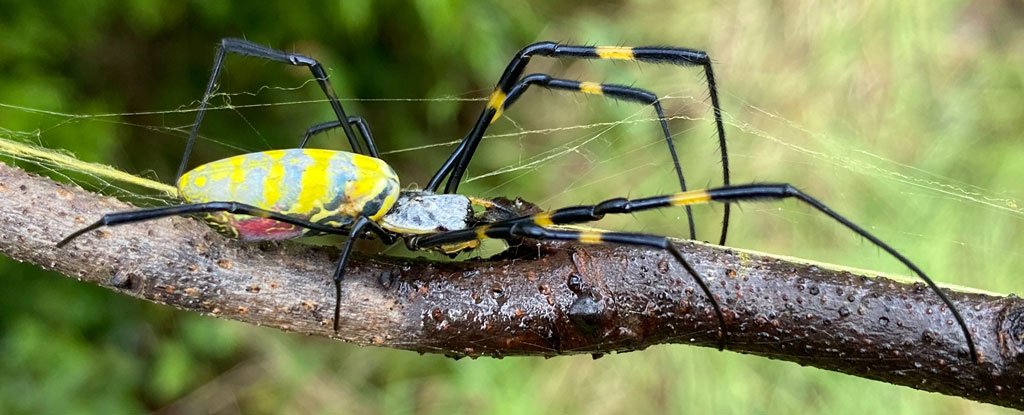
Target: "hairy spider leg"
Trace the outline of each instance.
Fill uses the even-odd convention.
[[[62,247],[83,234],[102,227],[120,225],[147,221],[174,216],[183,216],[210,213],[223,212],[270,219],[324,233],[346,235],[347,231],[341,228],[316,223],[304,220],[281,213],[241,203],[224,201],[197,203],[132,210],[105,214],[99,220],[88,226],[78,230],[57,243],[56,247]]]
[[[327,98],[339,121],[349,120],[330,83],[327,75],[321,64],[315,59],[299,54],[284,52],[241,39],[229,38],[223,38],[217,50],[212,71],[188,138],[177,174],[176,179],[180,177],[186,171],[191,152],[193,148],[211,96],[223,67],[226,54],[230,53],[284,63],[291,65],[308,67],[314,77]],[[364,153],[351,126],[347,123],[342,123],[341,126],[354,152],[380,158],[375,144],[369,136],[363,136],[367,149]]]
[[[583,82],[554,78],[545,74],[535,73],[523,77],[518,83],[514,85],[495,114],[494,119],[499,118],[503,109],[511,105],[532,85],[537,85],[549,89],[575,91],[595,95],[601,95],[616,99],[650,105],[655,109],[664,135],[670,149],[674,154],[674,146],[671,138],[671,134],[659,98],[653,93],[643,89],[623,85]],[[690,205],[685,207],[691,239],[696,239],[694,221]],[[679,180],[682,190],[686,190],[685,180],[680,170],[677,170]]]
[[[181,216],[224,212],[271,219],[328,234],[347,235],[348,238],[343,246],[333,277],[336,297],[335,302],[333,327],[336,332],[339,327],[341,284],[350,254],[356,239],[367,232],[374,232],[385,244],[390,245],[397,241],[397,237],[380,227],[370,219],[362,216],[357,217],[354,223],[348,229],[317,224],[280,213],[236,202],[209,202],[150,208],[105,214],[97,221],[73,233],[57,243],[56,247],[62,247],[84,234],[99,228],[147,221],[174,216]]]
[[[615,198],[592,205],[569,207],[497,223],[478,226],[472,229],[448,232],[417,238],[416,246],[429,246],[471,239],[499,238],[506,239],[510,236],[523,236],[541,239],[564,239],[575,240],[585,243],[600,243],[605,242],[648,246],[660,248],[661,240],[644,238],[661,238],[653,235],[627,234],[594,230],[576,231],[557,231],[573,233],[554,234],[546,230],[551,226],[584,223],[600,220],[606,214],[622,214],[666,207],[702,204],[711,202],[730,203],[745,201],[795,199],[799,200],[831,218],[886,252],[910,269],[937,295],[950,311],[960,327],[965,337],[969,353],[975,362],[979,362],[973,338],[965,321],[955,305],[927,274],[901,253],[872,234],[811,196],[788,184],[748,184],[682,192],[674,194],[635,199]],[[696,273],[691,272],[701,286],[705,287]],[[713,304],[717,304],[712,296],[706,291]]]
[[[341,283],[344,277],[348,261],[355,242],[359,237],[365,234],[369,231],[377,234],[386,245],[394,244],[397,240],[397,236],[385,230],[372,220],[360,215],[352,225],[348,233],[348,238],[343,246],[333,277],[335,292],[335,301],[333,325],[333,329],[336,333],[339,329],[340,319],[341,289]]]
[[[556,225],[590,222],[598,220],[608,213],[626,213],[633,210],[611,209],[609,202],[626,201],[626,199],[615,199],[595,206],[578,206],[490,224],[479,225],[474,228],[445,232],[426,236],[409,238],[409,245],[414,249],[427,248],[475,240],[492,239],[503,239],[507,240],[522,237],[544,240],[567,240],[590,244],[610,243],[661,249],[669,252],[693,278],[710,302],[719,324],[719,336],[718,349],[722,351],[727,343],[728,331],[723,311],[704,280],[689,262],[667,237],[642,233],[610,232],[591,230],[582,231],[550,228]]]
[[[518,82],[532,56],[537,55],[546,57],[621,60],[655,63],[664,63],[685,66],[698,66],[703,67],[712,104],[720,151],[724,185],[730,185],[730,174],[726,141],[719,98],[710,58],[702,51],[684,48],[660,47],[593,46],[563,45],[553,42],[539,42],[527,46],[520,50],[505,69],[488,103],[473,127],[435,174],[428,183],[427,190],[435,191],[450,173],[445,189],[445,193],[455,193],[486,129],[504,107],[503,102]],[[680,163],[670,136],[665,136],[682,191],[686,190]],[[730,207],[727,203],[723,209],[722,231],[719,244],[725,245],[730,214]]]
[[[340,127],[344,124],[339,120],[334,120],[313,125],[307,129],[303,136],[302,140],[297,148],[305,148],[311,138],[316,135]],[[355,126],[365,140],[372,142],[373,138],[366,120],[361,117],[351,115],[348,119],[348,124]]]
[[[965,321],[954,304],[930,277],[915,264],[898,251],[850,220],[836,212],[820,201],[788,184],[748,184],[750,185],[730,186],[710,189],[705,192],[707,199],[714,201],[728,203],[750,200],[795,198],[814,208],[820,212],[833,219],[888,253],[920,277],[949,309],[963,332],[971,358],[978,364],[979,360],[973,338]],[[688,196],[684,193],[670,197],[672,203],[700,203],[704,201],[690,201],[696,199],[702,199],[703,195],[696,193]]]

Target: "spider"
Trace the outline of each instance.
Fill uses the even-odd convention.
[[[892,247],[816,199],[788,184],[756,184],[730,185],[722,117],[710,59],[705,52],[687,48],[566,45],[543,41],[523,47],[509,63],[473,127],[422,190],[400,190],[398,176],[380,157],[366,120],[346,115],[321,64],[311,57],[280,51],[240,39],[225,38],[219,43],[211,75],[186,144],[176,182],[183,204],[104,214],[98,221],[75,232],[57,243],[58,248],[97,228],[181,215],[196,215],[228,237],[246,240],[279,240],[318,234],[347,235],[333,277],[335,291],[334,330],[339,328],[341,284],[355,239],[373,233],[389,246],[401,239],[411,250],[431,250],[451,255],[477,248],[481,240],[492,238],[511,242],[520,239],[577,241],[586,244],[612,243],[664,250],[689,273],[707,298],[718,321],[719,349],[724,348],[729,333],[722,309],[702,277],[667,237],[653,234],[574,229],[563,226],[595,222],[610,214],[624,214],[668,207],[686,207],[713,202],[728,204],[742,201],[796,199],[821,212],[890,254],[918,275],[946,305],[963,331],[970,355],[977,359],[973,338],[955,305],[920,268]],[[487,128],[531,86],[602,96],[649,105],[656,111],[682,189],[679,193],[634,199],[614,198],[597,203],[544,211],[534,211],[456,193],[463,175]],[[297,148],[250,153],[214,161],[186,171],[194,142],[227,54],[242,55],[309,68],[338,119],[309,127]],[[700,190],[687,190],[664,114],[657,95],[643,89],[621,85],[567,80],[540,73],[522,75],[532,56],[629,61],[703,67],[707,81],[722,158],[724,186]],[[344,132],[353,152],[304,148],[312,136],[338,127]],[[724,244],[728,227],[728,210],[724,213],[720,242]],[[687,210],[691,239],[695,238],[691,212]]]

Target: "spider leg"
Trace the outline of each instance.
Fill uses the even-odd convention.
[[[340,121],[334,120],[313,125],[305,132],[301,141],[297,148],[304,148],[308,143],[312,136],[340,127],[344,124]],[[373,142],[373,138],[366,120],[361,117],[351,115],[348,119],[348,124],[355,126],[366,142]]]
[[[704,280],[668,238],[662,236],[638,233],[608,232],[590,230],[584,231],[548,228],[555,224],[549,212],[536,215],[463,230],[452,231],[410,239],[410,247],[418,249],[474,240],[493,238],[498,239],[511,239],[517,237],[525,237],[542,240],[568,240],[591,244],[610,243],[653,248],[665,250],[676,259],[693,278],[710,302],[719,324],[720,331],[718,349],[723,350],[728,340],[728,331],[722,310]],[[571,223],[589,222],[595,219],[583,219],[579,216]],[[568,215],[563,215],[562,219],[568,219]]]
[[[525,76],[510,89],[508,94],[502,101],[489,123],[499,118],[503,110],[514,104],[531,86],[537,86],[548,89],[561,90],[608,97],[614,99],[639,103],[653,106],[660,122],[663,133],[675,166],[681,190],[686,191],[685,180],[679,162],[660,100],[653,92],[629,86],[577,81],[555,78],[545,74],[537,73]],[[696,239],[694,222],[690,206],[685,206],[689,227],[690,239]],[[427,189],[431,190],[431,184],[428,184]],[[449,181],[447,185],[451,186],[453,182]]]
[[[975,362],[979,362],[973,338],[965,321],[956,307],[932,279],[925,274],[922,270],[901,253],[866,230],[833,210],[823,203],[792,186],[787,184],[748,184],[750,185],[728,186],[701,191],[688,192],[682,193],[669,197],[674,204],[685,203],[702,203],[708,200],[726,203],[733,203],[741,201],[756,200],[794,198],[799,200],[838,222],[844,226],[886,252],[917,274],[941,300],[949,309],[962,330],[966,340],[969,353]]]
[[[145,221],[174,216],[221,212],[267,218],[329,234],[347,235],[348,238],[343,246],[339,260],[333,275],[336,298],[334,310],[334,330],[337,331],[339,326],[341,283],[351,251],[357,238],[368,231],[377,234],[385,244],[393,244],[397,239],[395,235],[388,232],[368,218],[358,217],[348,229],[323,225],[299,219],[279,213],[248,205],[232,202],[210,202],[206,203],[190,204],[144,209],[106,214],[100,220],[73,233],[56,244],[57,247],[62,247],[78,237],[90,231],[106,226],[112,226]]]
[[[224,38],[220,43],[217,50],[212,71],[202,99],[199,105],[195,121],[190,132],[176,178],[180,178],[187,168],[188,161],[198,133],[199,127],[205,115],[208,104],[223,66],[225,57],[228,53],[259,58],[291,65],[308,67],[314,77],[327,98],[339,121],[349,119],[329,82],[326,72],[317,60],[300,54],[290,53],[277,50],[242,39]],[[343,129],[353,151],[362,153],[361,147],[353,130],[348,123],[341,123]],[[364,135],[364,141],[367,147],[368,154],[374,157],[379,157],[373,140]]]
[[[253,206],[235,202],[208,202],[202,203],[188,204],[142,209],[105,214],[97,221],[69,235],[55,245],[61,247],[87,232],[106,226],[112,226],[146,221],[168,217],[206,213],[225,212],[235,214],[242,214],[257,217],[266,218],[329,234],[348,234],[346,229],[315,223]]]
[[[794,198],[810,206],[829,217],[886,252],[913,271],[941,300],[951,312],[964,334],[970,356],[978,363],[978,358],[974,341],[967,324],[954,304],[926,273],[898,251],[855,223],[836,212],[818,200],[788,184],[748,184],[682,192],[674,194],[635,199],[615,198],[591,205],[569,207],[506,221],[482,225],[470,229],[448,232],[422,237],[414,241],[415,246],[433,246],[460,241],[490,238],[504,238],[511,234],[513,227],[520,227],[519,232],[535,232],[534,227],[545,229],[555,225],[575,224],[595,221],[607,214],[621,214],[673,206],[685,206],[712,202],[733,203],[744,201],[775,200]],[[581,231],[574,238],[584,243],[611,242],[628,244],[629,237],[621,237],[614,233],[595,231]]]
[[[520,222],[507,228],[508,235],[516,237],[525,237],[543,240],[567,240],[593,244],[602,243],[610,243],[635,246],[641,246],[665,250],[676,259],[693,278],[708,299],[713,308],[719,324],[719,338],[718,349],[723,350],[727,342],[728,336],[728,331],[722,310],[704,280],[683,255],[667,237],[639,233],[584,231],[553,229],[540,226],[534,223]],[[501,233],[495,233],[495,237],[502,237]]]
[[[703,67],[711,99],[721,155],[724,185],[730,184],[728,156],[721,109],[715,80],[710,58],[705,52],[691,49],[667,47],[636,47],[563,45],[552,42],[539,42],[527,46],[518,52],[504,71],[488,103],[472,129],[430,180],[427,190],[436,190],[444,179],[450,174],[445,190],[446,193],[455,193],[466,169],[487,127],[503,107],[503,102],[518,82],[531,58],[535,55],[549,57],[562,58],[622,60],[652,63],[663,63],[684,66],[698,66]],[[722,232],[719,243],[725,245],[730,213],[730,205],[724,205]],[[681,175],[681,169],[674,152],[671,148],[676,171]]]
[[[343,247],[333,276],[333,280],[335,291],[335,304],[334,311],[333,328],[336,333],[339,329],[341,294],[341,285],[349,257],[355,242],[360,235],[366,231],[363,229],[374,222],[364,217],[359,217],[353,224]]]

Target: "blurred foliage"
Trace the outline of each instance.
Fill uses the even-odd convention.
[[[1022,244],[1019,179],[1024,173],[1020,146],[1024,124],[1024,7],[1016,1],[927,1],[820,4],[816,2],[692,1],[676,5],[644,0],[592,2],[348,1],[329,3],[94,1],[0,3],[0,105],[0,133],[166,180],[173,176],[197,98],[206,82],[218,38],[235,36],[317,57],[324,63],[349,112],[367,117],[386,157],[407,183],[424,183],[451,148],[406,149],[458,139],[468,129],[507,60],[526,43],[546,39],[593,44],[667,44],[705,49],[715,58],[728,120],[735,181],[786,181],[802,186],[897,246],[939,280],[1003,292],[1022,290],[1011,277],[1024,263],[1016,248]],[[7,260],[0,267],[7,288],[0,293],[0,413],[278,412],[419,413],[825,412],[994,413],[998,408],[764,359],[672,345],[595,360],[585,357],[459,361],[293,336],[146,304]],[[647,195],[674,190],[655,124],[582,129],[569,128],[651,116],[633,105],[554,93],[534,93],[523,98],[482,147],[463,191],[485,195],[518,195],[552,207],[623,195]],[[193,164],[244,151],[292,147],[307,126],[332,115],[304,70],[238,57],[230,59]],[[633,84],[672,96],[665,99],[691,184],[717,184],[719,167],[700,71],[634,65],[538,61],[531,67],[566,77]],[[745,205],[734,222],[731,245],[904,274],[895,262],[798,205]],[[612,222],[607,226],[644,230],[680,229],[679,212],[660,212]],[[716,239],[718,210],[697,209],[701,239]],[[317,146],[341,147],[343,136],[317,137]],[[530,159],[553,149],[551,160],[529,165]],[[486,175],[512,166],[510,174]]]

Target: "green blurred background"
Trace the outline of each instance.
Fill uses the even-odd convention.
[[[36,143],[168,182],[172,176],[220,37],[233,36],[315,56],[325,64],[350,113],[366,116],[387,159],[408,184],[424,184],[452,147],[415,148],[457,140],[468,129],[505,64],[520,46],[539,40],[603,44],[663,44],[705,49],[715,59],[728,126],[734,182],[779,181],[795,183],[896,246],[940,281],[1000,292],[1022,292],[1016,271],[1024,265],[1020,179],[1024,173],[1024,7],[1019,1],[783,2],[652,1],[638,0],[590,2],[348,1],[316,5],[251,2],[93,1],[56,3],[0,1],[0,132],[6,138]],[[999,408],[780,362],[676,344],[593,360],[589,356],[460,360],[300,337],[145,303],[0,258],[0,408],[1,413],[234,413],[621,413],[625,412],[778,413],[810,412],[999,413]],[[673,176],[648,108],[561,93],[531,92],[506,114],[482,146],[463,191],[484,196],[523,196],[546,207],[674,191]],[[332,117],[306,71],[238,57],[230,59],[193,164],[236,153],[294,146],[306,126]],[[531,69],[570,78],[634,84],[662,94],[690,182],[696,186],[719,184],[719,165],[701,71],[624,63],[536,60]],[[905,275],[896,261],[800,205],[748,204],[737,210],[729,245]],[[685,235],[679,212],[662,211],[607,222],[606,227]],[[699,239],[716,241],[720,209],[697,208]],[[115,195],[129,196],[144,190],[112,187],[59,171]],[[338,148],[344,137],[334,134],[317,139],[316,146]]]

